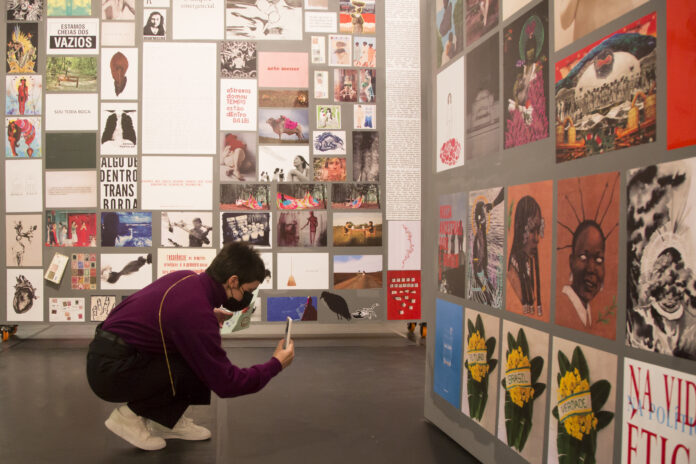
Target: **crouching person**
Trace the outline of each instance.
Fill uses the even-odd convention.
[[[211,390],[223,399],[258,392],[276,375],[294,359],[294,343],[284,349],[281,339],[269,361],[244,369],[230,363],[222,346],[220,326],[234,312],[248,307],[254,291],[265,277],[265,266],[257,252],[245,243],[234,242],[224,246],[205,272],[179,271],[168,274],[130,296],[113,309],[105,321],[98,326],[87,356],[87,376],[90,386],[97,396],[106,401],[126,404],[116,408],[104,423],[108,429],[133,445],[144,450],[157,450],[166,447],[165,439],[205,440],[211,437],[210,430],[195,424],[183,414],[190,405],[210,404]]]

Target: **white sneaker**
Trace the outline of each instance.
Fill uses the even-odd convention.
[[[163,438],[152,435],[145,423],[145,419],[137,415],[125,405],[114,410],[105,422],[105,426],[111,431],[134,446],[141,449],[150,451],[162,449],[167,445]]]
[[[148,420],[148,428],[153,436],[160,437],[164,439],[175,439],[192,440],[196,441],[209,439],[211,436],[211,432],[206,428],[195,424],[192,419],[185,416],[182,416],[172,429],[170,429],[152,420]]]

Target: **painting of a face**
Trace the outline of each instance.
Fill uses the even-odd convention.
[[[572,277],[572,287],[585,305],[595,297],[603,285],[605,274],[604,260],[605,252],[605,241],[602,231],[595,225],[590,223],[580,224],[576,232],[576,238],[572,253],[569,258]]]
[[[540,211],[537,211],[534,216],[529,219],[525,228],[525,239],[523,247],[526,254],[531,255],[537,250],[540,238],[543,237],[542,220]]]
[[[690,269],[686,268],[681,254],[674,248],[670,247],[660,253],[653,265],[650,277],[651,284],[648,290],[650,295],[660,307],[664,311],[668,313],[677,313],[685,296],[685,289],[688,289],[690,281],[693,281],[693,275]]]

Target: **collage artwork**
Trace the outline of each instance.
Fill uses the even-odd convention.
[[[420,223],[387,227],[385,180],[384,93],[384,4],[373,0],[9,0],[3,10],[6,20],[4,205],[7,309],[0,317],[2,321],[67,322],[101,321],[124,298],[167,273],[182,270],[204,271],[219,249],[229,242],[245,241],[261,251],[268,275],[250,309],[252,321],[283,321],[286,316],[305,321],[331,322],[359,320],[420,320],[420,263],[408,257],[420,256]],[[389,228],[400,247],[387,249]],[[392,294],[387,312],[387,290]],[[375,304],[365,304],[368,293]]]

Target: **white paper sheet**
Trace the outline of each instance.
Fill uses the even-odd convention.
[[[257,127],[257,106],[258,96],[257,81],[254,79],[221,79],[220,84],[220,130],[229,130],[255,131]]]
[[[421,221],[388,221],[388,270],[421,270]]]
[[[225,18],[225,0],[178,0],[173,3],[172,13],[173,19],[173,38],[176,40],[220,40],[224,38]]]
[[[336,13],[310,12],[305,12],[305,32],[318,33],[337,33],[337,20]]]
[[[203,272],[209,265],[217,254],[217,250],[212,248],[204,249],[159,248],[157,256],[157,279],[172,272],[183,270],[190,270],[199,273]]]
[[[142,178],[141,187],[142,209],[147,210],[212,210],[213,184],[212,178],[213,174],[213,161],[211,157],[142,157]]]
[[[140,254],[100,254],[100,289],[126,289],[139,290],[152,282],[152,254],[144,253]]]
[[[96,131],[98,128],[98,96],[95,94],[46,94],[46,130],[57,131]]]
[[[216,72],[218,61],[215,43],[145,43],[143,47],[142,154],[215,154],[217,137],[216,130],[217,93]]]
[[[133,46],[135,43],[135,22],[113,22],[103,22],[101,28],[101,43],[103,47],[124,46]]]
[[[279,253],[277,257],[277,287],[279,290],[290,289],[327,289],[329,284],[329,262],[329,253]]]
[[[47,54],[70,55],[97,55],[100,49],[99,38],[99,19],[95,18],[48,18],[46,22]]]
[[[97,205],[97,175],[95,170],[84,171],[48,171],[45,173],[46,183],[46,208],[63,208],[78,207],[95,208]]]
[[[42,160],[7,160],[5,164],[5,190],[6,212],[35,212],[42,211]]]
[[[58,298],[54,297],[49,299],[49,322],[85,322],[85,298]]]

